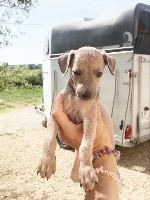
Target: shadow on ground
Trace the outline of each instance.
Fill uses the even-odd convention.
[[[128,148],[117,146],[116,145],[116,149],[120,151],[121,153],[121,157],[119,161],[118,160],[118,165],[121,167],[126,167],[124,168],[132,169],[136,171],[139,171],[143,173],[150,173],[150,140],[146,142],[145,142],[134,147]]]

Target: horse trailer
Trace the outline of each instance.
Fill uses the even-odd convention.
[[[54,98],[64,87],[66,82],[69,78],[69,73],[64,77],[62,77],[58,64],[58,57],[62,54],[66,53],[73,49],[77,49],[84,46],[92,46],[107,51],[105,52],[116,59],[116,63],[115,76],[113,76],[105,69],[101,87],[101,99],[109,110],[113,119],[116,144],[125,147],[130,147],[146,141],[150,139],[150,5],[147,5],[139,3],[133,7],[125,10],[115,17],[107,20],[92,19],[88,18],[79,19],[64,23],[52,28],[51,32],[47,37],[45,46],[42,66],[43,76],[43,105],[39,112],[45,116],[45,120],[50,113]]]

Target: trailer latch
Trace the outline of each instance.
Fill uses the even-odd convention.
[[[145,107],[144,110],[145,111],[149,111],[150,110],[149,107]]]
[[[121,124],[119,126],[121,131],[122,130],[123,130],[124,121],[122,120],[121,119]]]

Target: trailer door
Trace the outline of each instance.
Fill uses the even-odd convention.
[[[148,139],[150,139],[150,56],[148,55],[143,55],[139,56],[139,98],[138,96],[139,100],[139,136],[140,142],[144,141]]]

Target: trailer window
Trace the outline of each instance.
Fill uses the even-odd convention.
[[[135,53],[140,54],[145,54],[150,55],[150,12],[142,11],[139,15],[138,29],[136,41],[135,46]]]

